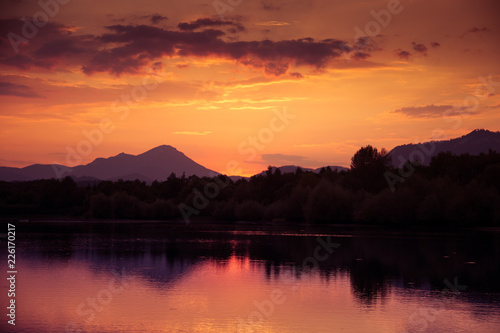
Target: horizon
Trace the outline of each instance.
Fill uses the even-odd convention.
[[[37,164],[85,165],[100,157],[116,156],[120,152],[139,154],[161,142],[172,146],[206,168],[225,174],[227,162],[235,160],[242,166],[242,175],[256,174],[270,165],[295,165],[307,168],[327,166],[349,166],[351,158],[359,148],[368,145],[389,150],[399,145],[430,141],[439,130],[441,140],[459,137],[479,128],[500,129],[500,65],[498,61],[500,25],[496,17],[500,4],[489,0],[477,4],[447,0],[437,5],[430,2],[386,1],[335,3],[317,0],[284,2],[275,1],[241,2],[232,6],[218,7],[211,2],[192,0],[189,5],[150,0],[139,2],[109,2],[104,6],[96,1],[59,3],[13,2],[3,5],[0,21],[0,78],[2,113],[0,166],[21,167]],[[72,152],[77,152],[79,159],[67,159]]]
[[[338,167],[350,169],[350,162],[345,165],[324,165],[309,167],[301,165],[289,164],[273,165],[269,164],[263,169],[253,174],[228,174],[217,170],[207,169],[232,177],[242,177],[247,178],[261,173],[266,171],[268,167],[278,168],[287,167],[293,167],[316,170],[321,168],[332,167]],[[138,156],[162,147],[171,148],[179,152],[201,166],[207,167],[196,161],[177,148],[167,144],[161,144],[138,153],[132,153],[124,151],[108,156],[100,156],[95,158],[87,163],[74,166],[82,166],[87,165],[99,159],[109,159],[124,154],[130,156]],[[474,130],[459,137],[453,138],[443,138],[434,141],[439,142],[445,142],[449,140],[458,139],[477,132],[500,133],[500,131],[494,131],[483,128],[476,128]],[[428,142],[420,142],[402,143],[390,149],[386,149],[389,154],[394,148],[403,147],[407,145],[417,145],[426,143]],[[49,165],[51,164],[34,163],[25,166],[13,167],[21,169],[29,166],[38,165]],[[12,167],[14,166],[0,165],[0,167]],[[60,164],[63,166],[68,167],[68,165]]]

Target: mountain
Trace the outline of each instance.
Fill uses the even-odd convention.
[[[414,161],[417,157],[423,165],[429,165],[432,157],[441,152],[450,152],[455,155],[467,154],[474,155],[478,155],[481,153],[488,153],[489,149],[500,152],[500,132],[494,132],[482,129],[472,131],[468,134],[458,138],[440,141],[431,141],[422,143],[401,145],[396,147],[389,152],[394,166],[399,167],[403,165],[407,160]]]
[[[133,180],[137,179],[148,182],[155,180],[164,181],[172,172],[181,177],[183,173],[187,176],[196,175],[201,177],[208,176],[213,176],[219,173],[208,169],[195,162],[176,149],[170,146],[163,145],[138,155],[133,155],[122,153],[112,157],[106,158],[98,158],[86,165],[77,166],[72,168],[60,165],[45,165],[37,164],[22,168],[18,168],[0,167],[0,180],[9,181],[24,181],[28,180],[58,178],[60,175],[64,176],[68,175],[78,180],[83,180],[87,181],[96,180]]]
[[[300,168],[304,171],[306,172],[310,172],[319,173],[323,167],[315,169],[309,168],[305,168],[298,166],[291,165],[288,165],[279,167],[272,166],[272,170],[274,174],[277,168],[279,169],[282,174],[287,173],[295,173],[298,168]],[[345,171],[349,169],[344,167],[338,166],[330,166],[331,170],[334,171],[336,170],[340,172],[341,171]],[[265,170],[260,173],[256,175],[265,175],[267,171],[268,170]],[[325,168],[327,167],[326,165]]]

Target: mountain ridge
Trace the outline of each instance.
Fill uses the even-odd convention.
[[[179,176],[184,174],[188,177],[194,175],[201,177],[211,177],[220,174],[195,162],[183,153],[172,146],[163,144],[136,155],[128,154],[124,152],[106,158],[98,157],[88,164],[72,167],[56,164],[34,164],[21,168],[0,166],[0,181],[27,181],[41,179],[59,178],[63,176],[70,176],[77,180],[93,181],[106,180],[141,180],[149,183],[155,180],[164,181],[172,172]],[[429,165],[431,158],[441,152],[450,152],[455,155],[468,154],[475,155],[486,153],[491,149],[500,152],[500,132],[495,132],[483,129],[477,129],[460,137],[446,140],[438,140],[423,142],[415,144],[405,144],[394,147],[388,154],[392,157],[392,162],[395,167],[400,167],[408,160],[413,161],[416,157],[424,165]],[[273,173],[277,168],[283,173],[295,172],[299,168],[305,171],[319,173],[322,168],[313,169],[292,165],[285,165],[280,167],[272,166]],[[331,170],[343,171],[349,169],[341,166],[330,166]],[[248,178],[236,175],[229,175],[233,180]],[[265,170],[253,176],[266,174]]]
[[[434,140],[412,144],[405,144],[394,147],[388,154],[392,159],[393,166],[400,167],[407,161],[413,162],[417,158],[422,165],[429,165],[432,158],[438,154],[443,152],[450,152],[454,155],[470,154],[471,155],[478,155],[482,153],[487,153],[491,149],[500,152],[500,132],[495,132],[484,129],[476,129],[462,136],[446,140]]]
[[[118,180],[118,179],[131,180],[137,179],[143,181],[150,182],[154,180],[162,181],[167,179],[170,174],[174,173],[180,177],[183,173],[187,176],[195,175],[201,177],[207,176],[209,177],[220,174],[197,163],[175,148],[168,145],[163,145],[153,148],[143,153],[136,155],[128,154],[123,152],[106,158],[102,157],[98,157],[88,164],[71,167],[55,164],[35,164],[21,168],[5,167],[0,167],[0,180],[5,181],[25,181],[41,179],[59,178],[66,176],[70,176],[75,179]]]

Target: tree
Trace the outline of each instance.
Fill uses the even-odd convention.
[[[383,176],[385,172],[391,168],[391,158],[383,147],[380,152],[375,148],[370,145],[368,145],[359,149],[351,159],[351,165],[350,165],[353,176],[361,180],[365,188],[369,190],[379,190],[383,188],[385,181]]]
[[[384,147],[380,152],[375,148],[370,145],[368,145],[359,149],[351,159],[351,170],[362,170],[367,168],[380,167],[389,168],[391,163],[391,159]]]

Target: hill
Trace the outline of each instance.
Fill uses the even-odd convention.
[[[472,131],[468,134],[461,137],[448,140],[423,142],[425,143],[399,145],[388,153],[392,158],[392,162],[395,167],[400,167],[407,161],[413,161],[417,158],[422,165],[429,165],[432,157],[442,152],[450,152],[454,155],[470,154],[471,155],[478,155],[482,153],[488,153],[489,150],[500,152],[500,132],[494,132],[482,129]]]

